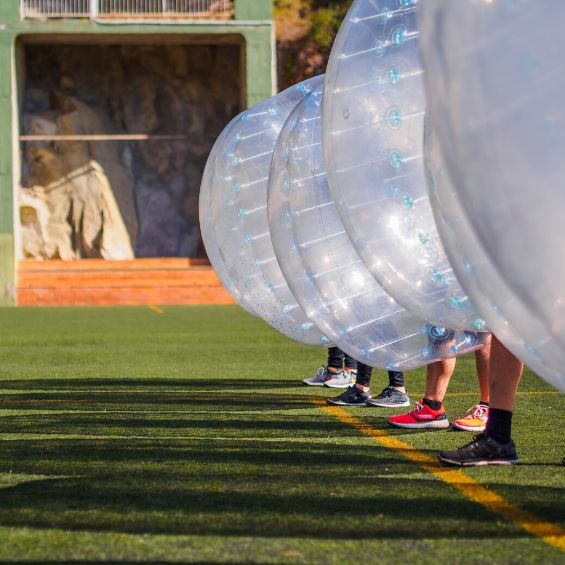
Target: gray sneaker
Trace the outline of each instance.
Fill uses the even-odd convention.
[[[365,406],[367,401],[370,397],[370,392],[363,392],[354,385],[350,385],[343,393],[336,397],[326,399],[327,404],[338,406]]]
[[[310,386],[324,386],[325,381],[329,379],[332,373],[328,372],[327,367],[321,365],[317,370],[316,374],[311,377],[306,378],[302,380],[303,383]]]
[[[351,371],[347,370],[342,370],[337,373],[329,373],[329,377],[323,384],[324,386],[332,388],[346,388],[355,382],[355,375]]]
[[[395,389],[391,386],[387,386],[379,395],[367,399],[366,403],[368,406],[372,406],[390,408],[404,407],[410,405],[410,401],[408,395]]]

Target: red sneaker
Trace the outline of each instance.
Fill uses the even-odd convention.
[[[393,426],[402,428],[415,429],[427,428],[438,429],[442,429],[450,427],[446,412],[443,406],[438,410],[434,410],[420,402],[417,402],[413,411],[400,415],[388,418],[388,422]]]

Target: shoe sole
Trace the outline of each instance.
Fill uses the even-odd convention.
[[[455,422],[453,422],[452,425],[453,428],[458,430],[472,432],[481,433],[486,429],[486,425],[480,428],[462,425]]]
[[[324,383],[323,386],[330,388],[347,388],[352,384],[354,384],[351,381],[350,383],[344,384],[332,384]]]
[[[519,459],[503,460],[485,460],[469,461],[465,462],[457,461],[442,457],[438,455],[438,459],[441,463],[452,466],[465,467],[477,466],[498,465],[514,465],[519,463]]]
[[[326,399],[326,403],[330,405],[337,406],[350,406],[359,407],[366,406],[365,402],[360,404],[358,403],[348,403],[341,401],[331,401],[330,399]]]
[[[369,406],[374,407],[393,408],[397,408],[410,406],[410,402],[408,401],[407,401],[403,403],[389,404],[372,401],[371,402],[367,401],[366,404]]]
[[[446,418],[446,420],[441,420],[428,422],[416,423],[399,423],[388,421],[389,424],[395,427],[406,429],[444,429],[449,428],[449,422]]]
[[[309,386],[324,386],[324,383],[322,382],[307,382],[307,380],[302,380],[302,383]]]

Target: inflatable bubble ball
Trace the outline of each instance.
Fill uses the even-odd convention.
[[[423,163],[423,125],[426,105],[415,0],[357,0],[352,6],[341,28],[331,53],[325,84],[325,96],[322,117],[323,142],[331,191],[345,226],[358,253],[379,283],[400,304],[416,315],[435,323],[459,329],[484,330],[485,324],[457,281],[441,243],[428,198]]]
[[[451,357],[481,347],[488,333],[457,332],[425,322],[397,304],[374,279],[357,253],[342,223],[328,186],[321,142],[321,112],[323,89],[321,84],[299,103],[289,117],[277,141],[270,175],[268,199],[269,223],[275,252],[288,284],[307,315],[335,344],[358,360],[375,367],[400,370],[412,369],[446,357]],[[387,221],[378,215],[374,221]]]
[[[215,258],[229,276],[239,295],[254,313],[280,332],[295,340],[308,345],[327,346],[331,343],[318,329],[299,306],[287,285],[274,253],[267,218],[267,190],[270,165],[276,141],[286,119],[294,107],[310,90],[323,81],[323,77],[319,77],[290,88],[242,113],[231,125],[215,149],[214,161],[210,164],[209,189],[209,224],[212,228],[212,239],[217,246],[218,253]]]
[[[445,163],[468,227],[484,257],[480,283],[488,304],[481,312],[487,323],[513,353],[522,358],[552,384],[565,391],[565,263],[562,259],[564,247],[560,224],[565,214],[565,193],[563,189],[565,136],[565,78],[560,71],[565,43],[560,24],[565,16],[565,4],[558,2],[492,2],[428,0],[420,4],[420,17],[422,53],[425,65],[430,117]],[[511,328],[513,339],[505,339],[504,324]],[[460,241],[466,252],[467,241]],[[551,368],[560,367],[555,374]]]

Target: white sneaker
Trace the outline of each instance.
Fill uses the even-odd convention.
[[[342,370],[337,373],[329,373],[329,378],[327,378],[323,384],[323,386],[334,388],[346,388],[351,385],[355,383],[355,374],[348,370]]]
[[[331,373],[328,372],[327,367],[321,365],[318,369],[315,375],[311,377],[302,380],[303,383],[310,386],[324,386],[324,384],[330,377]]]

